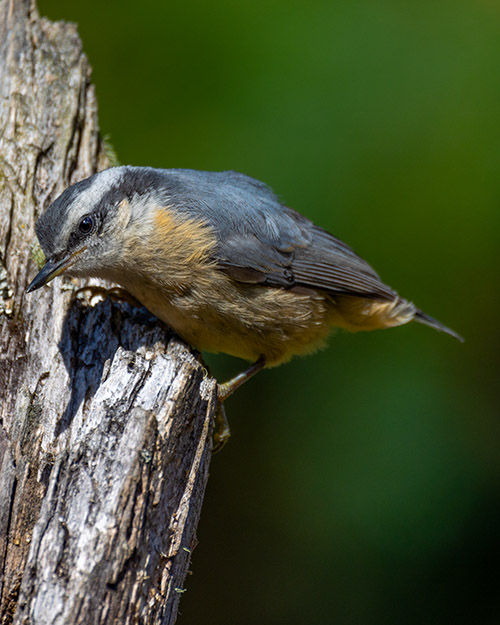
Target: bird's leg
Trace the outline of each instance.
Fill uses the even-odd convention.
[[[223,404],[224,401],[249,379],[265,367],[265,359],[262,355],[257,361],[246,370],[237,375],[229,381],[217,385],[217,399],[218,403],[215,417],[214,444],[212,452],[216,453],[222,449],[228,441],[230,437],[230,430]]]
[[[218,385],[217,392],[218,401],[221,403],[227,399],[231,395],[248,380],[264,368],[266,363],[263,355],[258,360],[247,369],[226,382]]]

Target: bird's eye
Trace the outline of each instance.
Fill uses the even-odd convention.
[[[79,229],[82,234],[89,234],[92,230],[94,226],[94,222],[92,218],[90,216],[86,216],[80,221],[79,225]]]

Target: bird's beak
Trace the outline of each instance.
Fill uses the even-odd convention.
[[[78,255],[86,249],[86,247],[84,247],[57,261],[49,259],[30,284],[27,289],[27,292],[31,292],[45,285],[53,279],[61,274],[71,266],[75,262]]]

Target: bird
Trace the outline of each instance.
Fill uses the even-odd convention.
[[[388,328],[416,321],[463,341],[462,337],[415,306],[382,281],[374,269],[349,246],[296,211],[284,205],[266,184],[235,171],[209,172],[186,169],[159,169],[148,167],[120,166],[106,169],[68,187],[40,216],[34,228],[47,262],[27,288],[30,293],[63,273],[76,277],[96,277],[117,283],[188,343],[200,351],[221,352],[252,362],[250,367],[230,381],[217,386],[220,404],[257,371],[284,363],[296,355],[311,353],[323,345],[334,327],[356,332]]]

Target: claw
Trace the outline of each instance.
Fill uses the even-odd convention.
[[[92,305],[92,299],[99,297],[103,299],[103,300],[109,297],[112,301],[120,302],[121,301],[136,307],[142,307],[142,304],[126,290],[120,287],[114,287],[108,288],[97,285],[87,285],[76,290],[75,297],[84,298],[88,298],[89,303]]]
[[[219,453],[227,443],[231,435],[229,426],[225,412],[224,405],[219,401],[218,404],[215,419],[215,427],[213,437],[213,443],[212,454]]]

